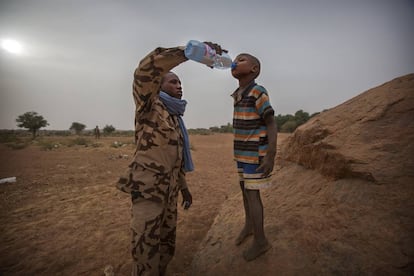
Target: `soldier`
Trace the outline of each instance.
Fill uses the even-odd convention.
[[[133,275],[165,275],[167,266],[174,254],[175,250],[178,193],[181,191],[184,209],[188,209],[192,203],[192,197],[185,180],[185,173],[193,169],[187,132],[181,117],[184,113],[186,102],[181,100],[182,94],[181,82],[177,75],[169,71],[187,59],[184,54],[184,47],[173,48],[157,48],[142,59],[134,73],[133,94],[136,106],[135,119],[135,134],[136,150],[134,158],[125,175],[118,180],[117,188],[132,195],[131,221],[132,239]],[[222,53],[221,47],[215,44],[209,43],[218,53]]]

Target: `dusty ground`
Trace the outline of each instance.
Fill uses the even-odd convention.
[[[168,268],[168,275],[352,275],[414,275],[414,193],[413,126],[414,96],[414,73],[396,79],[364,93],[316,117],[301,127],[286,141],[287,135],[279,135],[278,154],[273,185],[262,194],[265,210],[265,230],[272,247],[266,254],[249,264],[242,259],[241,252],[248,247],[250,240],[238,247],[234,246],[234,239],[243,224],[243,210],[232,154],[232,134],[204,136],[191,135],[196,172],[188,174],[188,181],[195,202],[189,211],[179,210],[176,256]],[[115,182],[130,162],[134,148],[131,138],[106,137],[97,142],[98,147],[61,146],[45,152],[36,144],[20,150],[13,150],[0,143],[0,178],[16,176],[18,182],[0,184],[0,275],[103,275],[104,267],[111,266],[116,275],[130,275],[129,238],[130,197],[115,189]],[[49,144],[62,143],[71,138],[47,137]],[[111,146],[116,140],[127,144],[116,149]]]
[[[128,196],[115,189],[114,183],[130,162],[134,149],[132,138],[106,137],[98,141],[99,147],[61,146],[55,149],[46,151],[35,145],[19,150],[13,150],[0,143],[0,178],[17,176],[17,183],[0,184],[0,275],[103,275],[104,266],[111,265],[117,275],[130,275],[129,238],[129,210],[130,204]],[[239,191],[232,155],[232,134],[217,134],[208,136],[191,135],[191,140],[196,171],[187,175],[194,202],[190,210],[185,211],[180,208],[179,213],[177,247],[176,255],[169,268],[169,275],[187,275],[193,257],[200,243],[208,231],[223,202],[228,198]],[[124,147],[117,148],[111,147],[115,140],[127,143]],[[47,137],[54,142],[69,138]]]

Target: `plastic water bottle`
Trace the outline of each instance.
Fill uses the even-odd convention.
[[[215,50],[205,43],[194,40],[190,40],[187,44],[184,53],[187,58],[194,61],[202,63],[208,66],[208,67],[212,67],[220,69],[227,69],[231,67],[232,61],[231,57],[226,53],[223,52],[221,55],[217,54]]]

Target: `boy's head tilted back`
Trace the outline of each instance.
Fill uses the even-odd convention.
[[[234,61],[235,65],[232,69],[232,75],[237,79],[248,78],[252,80],[257,78],[259,76],[261,67],[260,62],[256,57],[250,54],[246,53],[241,53],[236,57]]]
[[[260,74],[261,64],[259,60],[259,59],[252,55],[247,53],[243,53],[242,55],[246,56],[250,61],[253,65],[252,71],[253,69],[254,71],[254,78],[257,78]]]

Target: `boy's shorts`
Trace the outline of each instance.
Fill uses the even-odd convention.
[[[252,164],[240,162],[237,162],[238,173],[240,181],[244,181],[244,187],[245,189],[254,190],[258,190],[260,189],[269,187],[271,184],[271,175],[267,176],[268,177],[263,177],[263,173],[261,171],[257,172],[256,173],[256,169],[261,165],[257,164]]]

